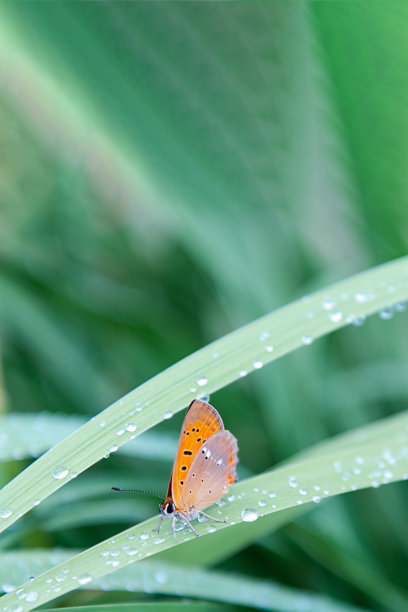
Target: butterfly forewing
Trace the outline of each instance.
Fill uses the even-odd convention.
[[[236,479],[236,465],[238,461],[237,455],[238,449],[235,437],[229,431],[223,430],[214,434],[200,448],[193,461],[185,479],[181,496],[180,502],[184,511],[193,508],[197,510],[202,510],[212,504],[228,491],[229,487]]]
[[[201,400],[194,400],[190,405],[184,420],[180,436],[178,448],[175,459],[169,485],[168,495],[172,497],[177,509],[183,508],[181,499],[187,476],[194,459],[202,445],[206,443],[211,436],[224,429],[223,422],[217,411],[209,404]]]

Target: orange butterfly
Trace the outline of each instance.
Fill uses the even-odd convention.
[[[215,408],[201,400],[195,399],[190,404],[183,423],[176,455],[166,497],[160,505],[160,516],[157,531],[159,531],[164,517],[172,518],[172,525],[174,537],[176,537],[175,524],[178,517],[187,523],[198,538],[198,534],[190,522],[201,514],[218,522],[225,522],[208,515],[203,510],[214,503],[228,491],[230,485],[237,480],[236,473],[237,456],[238,448],[236,439],[229,431],[225,430],[222,420]],[[115,488],[115,490],[130,490]]]

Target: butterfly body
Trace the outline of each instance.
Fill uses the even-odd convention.
[[[190,521],[196,518],[201,514],[219,522],[223,522],[206,514],[203,510],[214,503],[229,490],[229,485],[236,481],[236,469],[238,448],[236,439],[229,431],[225,430],[222,420],[216,409],[206,402],[197,399],[192,401],[188,409],[183,423],[176,455],[166,497],[160,507],[161,514],[157,530],[159,531],[163,517],[172,518],[174,537],[176,519],[180,519],[187,523],[194,533],[198,536]]]

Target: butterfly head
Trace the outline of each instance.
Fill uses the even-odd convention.
[[[171,518],[175,516],[176,512],[176,508],[174,502],[171,497],[167,497],[162,504],[159,505],[161,515],[165,517]]]

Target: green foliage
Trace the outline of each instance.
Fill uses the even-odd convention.
[[[182,415],[167,420],[200,392],[207,393],[240,444],[239,482],[231,492],[236,499],[215,510],[239,525],[197,525],[203,536],[197,540],[181,534],[177,546],[163,525],[164,543],[142,547],[148,553],[169,546],[156,560],[171,579],[159,589],[152,567],[148,582],[136,582],[145,560],[100,578],[102,588],[128,571],[115,592],[91,590],[97,582],[64,596],[54,604],[95,610],[140,605],[164,609],[183,604],[165,599],[174,593],[205,599],[207,580],[219,580],[213,603],[187,603],[193,609],[234,609],[237,580],[247,587],[241,599],[256,607],[257,586],[295,589],[288,610],[302,600],[346,610],[353,606],[406,612],[406,483],[375,486],[406,477],[406,375],[408,359],[403,301],[406,297],[407,218],[406,214],[408,126],[406,3],[401,1],[293,3],[57,2],[3,2],[0,7],[0,337],[2,393],[0,428],[1,527],[13,527],[2,533],[1,585],[5,590],[45,571],[83,550],[89,561],[72,560],[85,573],[115,570],[97,553],[111,541],[153,527],[157,520],[154,500],[110,493],[111,484],[165,492]],[[10,593],[1,604],[29,609],[39,603]],[[314,485],[331,490],[325,503],[296,504],[311,499]],[[250,506],[266,516],[251,523],[241,522],[241,512]],[[57,596],[55,581],[41,591],[41,602]],[[188,569],[195,592],[181,588]],[[278,493],[263,507],[263,490]],[[62,478],[51,477],[57,466],[68,469]],[[61,581],[61,594],[78,584]],[[28,464],[56,443],[53,451]],[[299,487],[287,484],[295,474]],[[355,486],[360,491],[337,496]],[[133,578],[136,590],[125,591]]]

